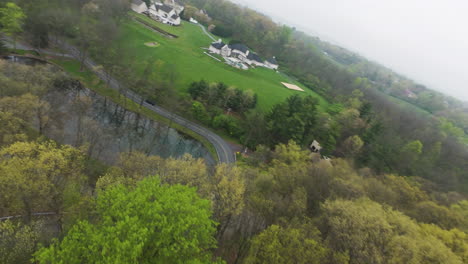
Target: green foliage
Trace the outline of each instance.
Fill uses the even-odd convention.
[[[211,214],[209,202],[199,198],[194,189],[178,185],[172,186],[162,185],[155,176],[141,181],[133,191],[121,185],[118,185],[100,193],[97,199],[97,211],[100,219],[94,224],[87,221],[82,221],[75,225],[61,241],[57,241],[48,248],[43,248],[36,253],[36,260],[40,263],[141,263],[209,263],[212,257],[210,251],[217,244],[213,237],[215,230],[215,224],[210,218]]]
[[[58,146],[52,142],[37,143],[22,142],[18,142],[0,150],[0,193],[1,197],[0,212],[1,215],[14,215],[21,214],[28,220],[33,212],[43,210],[51,210],[59,214],[76,201],[74,199],[79,199],[83,184],[85,180],[82,173],[83,165],[83,155],[80,151],[69,146]]]
[[[350,157],[355,157],[360,151],[364,144],[364,143],[359,136],[355,135],[346,139],[343,144],[344,152],[345,156]]]
[[[39,222],[32,223],[31,225],[25,225],[20,223],[16,223],[8,220],[6,221],[0,221],[0,262],[4,264],[15,264],[30,263],[30,257],[35,250],[40,237],[39,235],[40,229],[45,227]]]
[[[402,152],[407,153],[407,154],[417,156],[421,154],[422,152],[423,144],[418,140],[410,142],[403,147]]]
[[[232,36],[233,34],[233,30],[231,27],[223,25],[223,24],[218,23],[214,29],[213,32],[215,35],[225,38],[228,38]]]
[[[279,143],[287,143],[290,139],[303,145],[309,144],[312,140],[312,135],[313,129],[316,123],[316,109],[317,101],[311,97],[307,97],[303,98],[296,95],[287,99],[286,102],[276,105],[267,116],[268,128],[272,139],[272,143],[275,145]]]
[[[8,145],[19,141],[23,141],[27,140],[28,136],[25,132],[26,124],[22,119],[15,117],[12,113],[4,112],[0,112],[0,122],[2,125],[0,128],[0,147]]]
[[[197,101],[194,101],[192,105],[191,110],[193,117],[199,121],[205,124],[208,124],[210,121],[210,117],[203,104]]]
[[[350,264],[357,263],[461,263],[465,253],[453,251],[441,240],[431,232],[427,232],[424,228],[402,214],[365,199],[355,201],[347,201],[339,200],[326,202],[323,206],[324,213],[321,231],[327,234],[327,242],[330,247],[341,252],[349,252]],[[449,233],[441,229],[434,227],[439,233]],[[465,249],[466,241],[459,240]]]
[[[193,82],[189,87],[188,91],[193,99],[202,101],[209,107],[215,106],[220,108],[226,110],[242,113],[248,110],[256,107],[257,101],[257,95],[250,90],[244,91],[240,89],[226,86],[226,84],[222,83],[218,83],[210,85],[205,81],[203,80],[199,82]]]
[[[4,41],[2,40],[0,40],[0,55],[2,55],[8,53],[9,50],[8,49]]]
[[[212,126],[217,129],[224,129],[227,133],[229,135],[237,138],[241,136],[243,131],[241,129],[238,123],[239,123],[238,119],[228,115],[218,115],[213,119]]]
[[[25,19],[25,15],[22,9],[13,2],[8,2],[4,7],[0,8],[0,18],[1,32],[9,36],[14,36],[22,31],[22,25]]]
[[[295,228],[282,228],[281,226],[273,225],[252,239],[249,254],[244,263],[248,264],[273,263],[281,264],[292,263],[304,263],[317,264],[326,262],[328,251],[320,242],[318,230],[314,230],[314,227],[306,226]]]

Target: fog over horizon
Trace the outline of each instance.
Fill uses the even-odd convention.
[[[260,12],[270,16],[276,21],[291,26],[295,26],[300,30],[358,53],[369,59],[377,62],[431,89],[436,90],[464,101],[468,101],[468,43],[468,1],[460,0],[395,0],[391,1],[361,0],[329,0],[325,1],[313,0],[230,0],[233,2],[248,6]]]

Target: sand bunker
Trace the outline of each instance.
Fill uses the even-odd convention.
[[[158,47],[159,45],[159,43],[155,42],[149,42],[145,43],[145,46],[152,47]]]
[[[296,85],[287,83],[281,82],[286,88],[293,90],[304,92],[305,91]]]

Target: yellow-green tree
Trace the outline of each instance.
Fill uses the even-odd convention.
[[[276,225],[272,225],[253,238],[245,263],[250,264],[265,264],[269,263],[282,264],[319,264],[326,263],[329,250],[321,244],[318,230],[313,227],[305,225],[302,227],[296,228],[292,227],[286,228]]]
[[[26,128],[26,125],[24,121],[16,117],[12,114],[8,112],[4,112],[0,111],[0,124],[2,124],[0,127],[0,147],[8,145],[18,141],[23,141],[27,140],[28,136],[25,132]]]
[[[211,196],[215,217],[220,223],[218,236],[221,236],[224,232],[233,217],[238,215],[242,212],[244,205],[245,182],[240,169],[226,164],[221,164],[216,167],[214,175],[212,176],[211,185]]]
[[[366,199],[359,199],[354,201],[338,200],[325,202],[322,208],[323,212],[321,219],[320,229],[326,236],[327,246],[336,251],[349,253],[350,264],[365,263],[412,263],[416,264],[431,263],[441,263],[461,264],[466,256],[467,241],[455,233],[451,234],[434,225],[432,232],[427,226],[419,224],[410,218],[397,211]]]
[[[21,8],[14,3],[10,2],[7,2],[4,8],[0,8],[0,23],[1,27],[0,32],[8,36],[12,36],[14,40],[14,47],[16,50],[16,40],[17,34],[21,33],[23,24],[26,17],[24,13]]]
[[[64,210],[78,200],[83,190],[83,185],[85,179],[82,172],[83,168],[83,155],[80,151],[69,146],[59,146],[52,142],[45,142],[41,143],[33,142],[18,142],[0,150],[0,177],[1,215],[9,215],[22,214],[28,220],[33,212],[51,210],[61,217]]]

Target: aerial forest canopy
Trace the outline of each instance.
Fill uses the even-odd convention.
[[[0,60],[0,263],[322,263],[327,264],[468,263],[468,152],[467,143],[468,113],[462,103],[435,93],[408,80],[393,81],[402,77],[361,57],[284,25],[279,25],[263,15],[225,0],[186,0],[184,18],[194,17],[219,37],[245,44],[264,56],[277,56],[280,72],[266,71],[265,76],[287,76],[315,93],[288,96],[266,108],[258,108],[267,99],[256,86],[237,87],[227,81],[207,82],[202,76],[185,83],[184,89],[177,90],[178,81],[185,73],[177,70],[177,60],[170,64],[157,58],[158,48],[154,43],[155,57],[140,63],[135,60],[138,51],[126,41],[140,32],[158,34],[137,23],[128,0],[0,0],[0,31],[7,39],[0,49],[3,54],[23,54],[38,57],[41,53],[20,49],[26,44],[47,51],[39,58],[50,61],[31,66]],[[112,116],[135,111],[136,139],[141,137],[140,119],[150,115],[142,105],[159,105],[215,132],[241,146],[248,155],[238,155],[237,164],[208,164],[206,160],[184,155],[179,158],[164,158],[133,149],[119,152],[112,161],[102,153],[114,138],[101,142],[96,138],[106,134],[90,116],[94,96],[101,95],[105,105],[112,105]],[[183,38],[189,22],[183,22],[180,28],[160,27],[181,34],[180,38],[170,38],[173,44]],[[419,97],[402,100],[401,90],[412,89]],[[124,99],[130,91],[142,97],[138,103]],[[322,149],[320,154],[310,150],[311,143],[319,141]],[[107,89],[116,81],[123,83],[119,90]],[[89,71],[88,57],[98,62]],[[69,56],[70,46],[76,48],[76,56]],[[161,128],[169,136],[170,125]],[[162,43],[169,38],[158,35]],[[67,134],[71,143],[63,144]],[[102,73],[100,82],[94,75]]]

